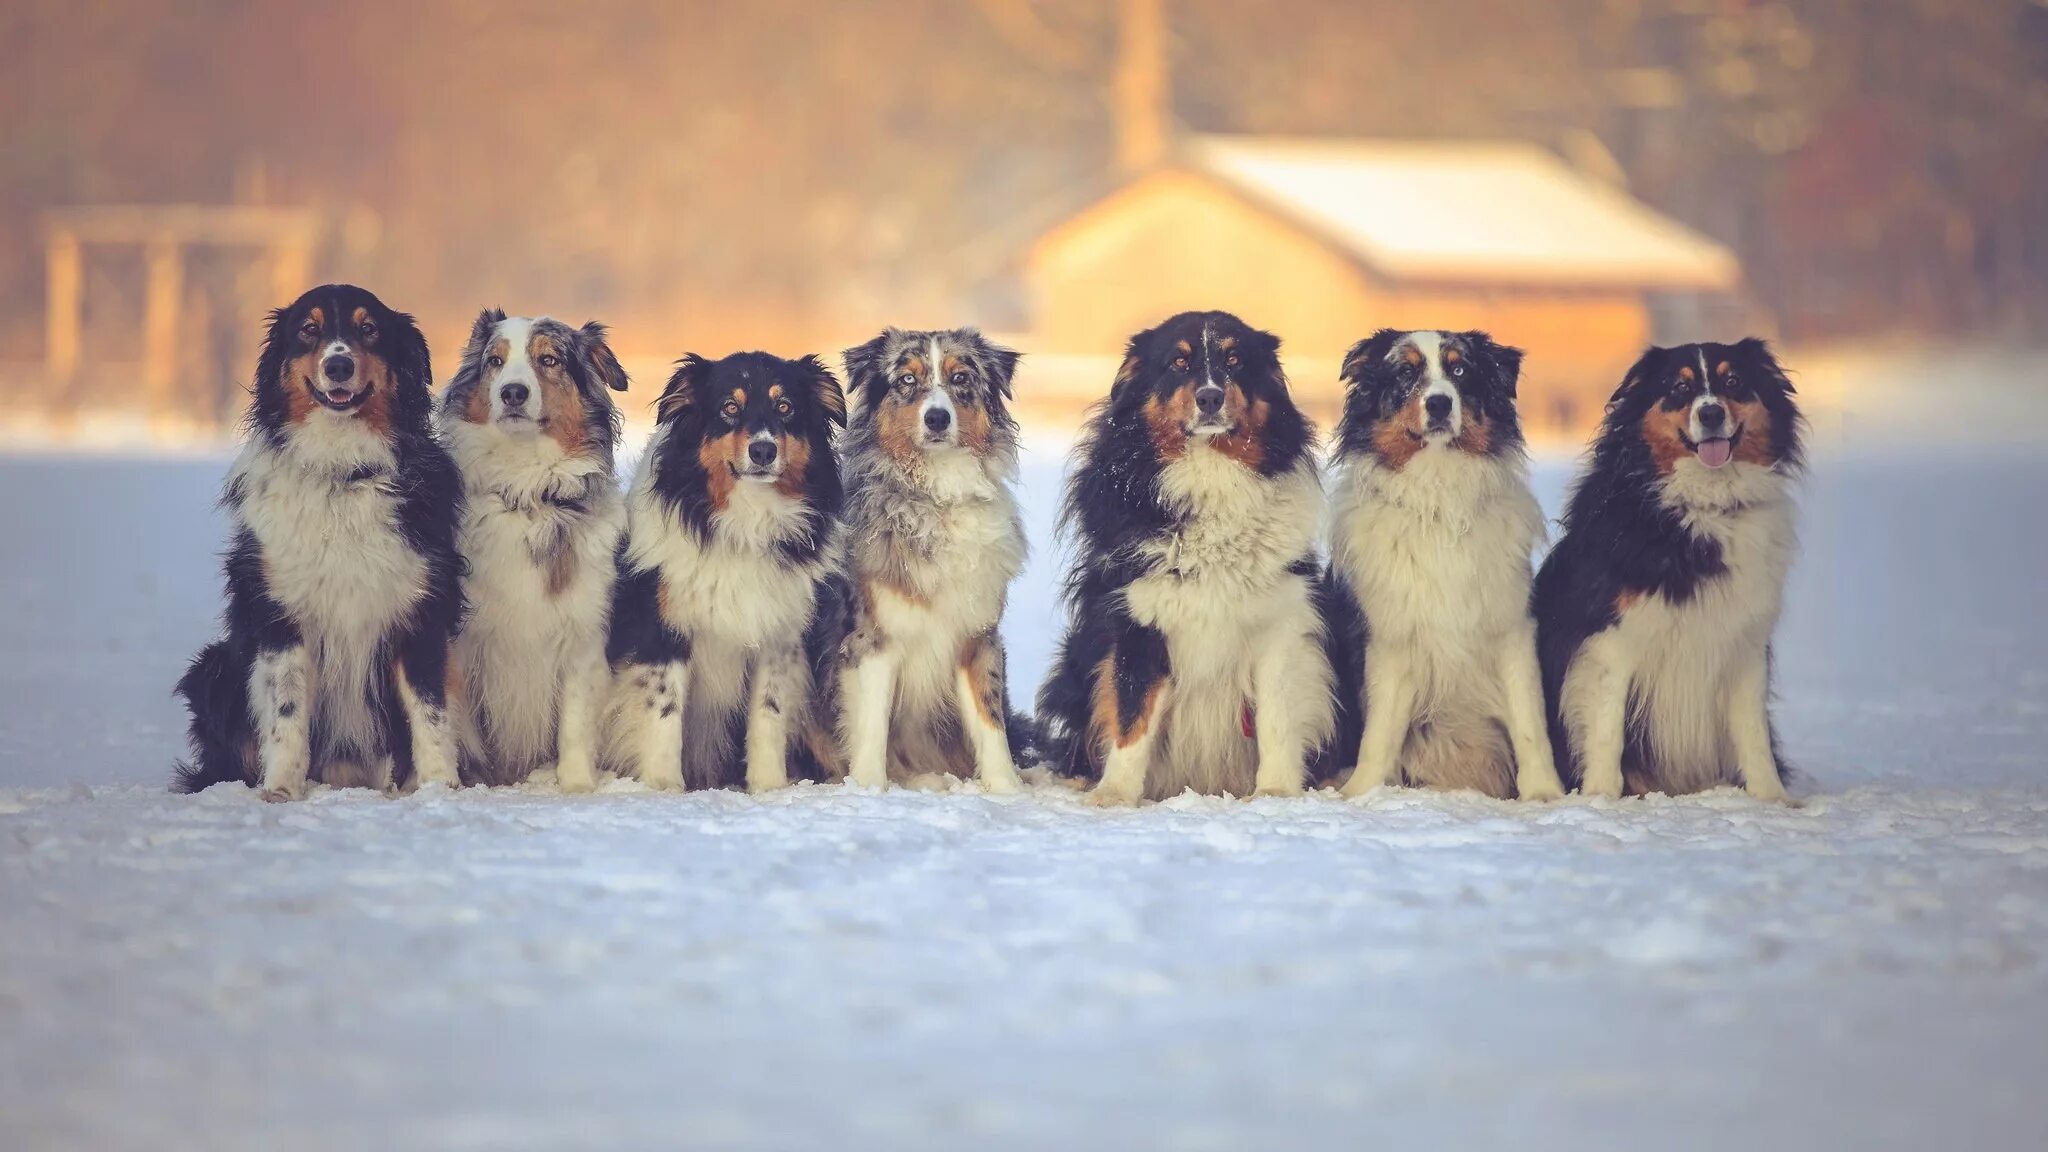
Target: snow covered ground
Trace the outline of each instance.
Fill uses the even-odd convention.
[[[1780,720],[1808,802],[1782,810],[1736,796],[1527,807],[1441,794],[1245,803],[1188,799],[1132,812],[1093,812],[1053,783],[1017,799],[801,788],[779,796],[440,792],[400,801],[336,791],[282,807],[228,789],[181,799],[161,791],[181,731],[169,684],[215,624],[218,460],[0,458],[0,911],[0,1148],[318,1148],[789,1147],[1251,1147],[1510,1143],[1534,1147],[2048,1147],[2048,616],[2040,608],[2048,454],[2022,446],[1931,452],[1865,446],[1821,458],[1807,489],[1804,556],[1779,642]],[[1058,459],[1039,453],[1029,468],[1036,556],[1009,623],[1018,695],[1034,687],[1055,636],[1049,521]],[[1538,467],[1545,503],[1555,508],[1570,462]]]

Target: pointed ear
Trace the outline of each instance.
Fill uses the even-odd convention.
[[[481,311],[473,323],[469,339],[470,347],[480,349],[488,342],[496,325],[506,319],[506,314],[501,308],[486,308]]]
[[[591,378],[616,391],[627,391],[630,379],[606,340],[607,328],[599,322],[589,321],[579,331],[583,341],[585,366]]]
[[[1021,359],[1020,352],[989,342],[977,331],[974,336],[988,356],[994,384],[999,394],[1005,399],[1012,399],[1014,373]]]
[[[838,379],[821,359],[814,355],[807,355],[796,361],[797,368],[808,377],[816,401],[832,422],[844,427],[847,421],[847,411],[845,397]]]
[[[1491,360],[1498,378],[1510,398],[1517,396],[1519,376],[1525,353],[1519,348],[1498,343],[1486,332],[1474,330],[1462,334],[1470,344]]]
[[[1397,329],[1382,328],[1370,337],[1355,344],[1344,356],[1340,370],[1340,380],[1353,384],[1361,383],[1371,364],[1383,360],[1391,350],[1394,342],[1403,334]]]
[[[1646,350],[1636,363],[1625,374],[1623,380],[1609,399],[1607,406],[1610,411],[1625,400],[1631,393],[1643,386],[1645,382],[1652,378],[1661,364],[1668,350],[1662,347],[1652,346]]]
[[[1797,394],[1787,373],[1777,360],[1767,341],[1757,337],[1747,337],[1734,346],[1740,355],[1753,360],[1786,394]]]
[[[858,393],[875,393],[881,391],[881,379],[883,371],[882,358],[896,330],[890,327],[866,343],[845,350],[842,355],[848,389]]]
[[[699,388],[707,377],[712,363],[695,353],[687,355],[679,361],[656,404],[657,423],[667,422],[682,415],[695,405]]]

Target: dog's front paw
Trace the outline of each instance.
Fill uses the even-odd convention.
[[[1623,792],[1623,781],[1617,773],[1610,778],[1588,775],[1582,782],[1579,790],[1582,795],[1589,797],[1603,797],[1609,799],[1619,799]]]
[[[594,791],[596,787],[596,777],[594,769],[587,764],[579,768],[557,765],[554,769],[554,774],[559,791],[565,794],[582,794]]]
[[[684,792],[684,782],[679,772],[671,774],[666,773],[654,774],[643,774],[638,778],[644,786],[654,791],[669,792]]]
[[[1298,786],[1275,783],[1256,784],[1253,794],[1253,798],[1291,798],[1303,795],[1303,790]]]
[[[1022,793],[1025,789],[1021,778],[1014,769],[993,773],[983,772],[979,778],[981,789],[984,793],[994,795],[1014,795]]]
[[[260,793],[262,800],[268,803],[284,803],[304,799],[305,789],[302,785],[295,787],[276,786],[263,788]]]
[[[1136,805],[1140,798],[1134,789],[1101,783],[1087,793],[1087,801],[1090,805],[1101,808],[1127,807]]]
[[[1371,795],[1391,785],[1384,775],[1371,771],[1362,766],[1355,769],[1346,780],[1339,790],[1341,796],[1346,799],[1356,799]]]
[[[1747,785],[1746,790],[1751,797],[1758,800],[1793,807],[1799,806],[1789,795],[1781,782],[1776,779],[1766,782],[1753,782]]]
[[[1564,795],[1561,782],[1553,776],[1540,778],[1517,778],[1517,798],[1528,801],[1545,802],[1559,799]]]

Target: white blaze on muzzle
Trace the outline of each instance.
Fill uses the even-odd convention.
[[[545,413],[539,380],[529,352],[533,321],[526,318],[509,318],[497,324],[496,335],[507,343],[506,362],[490,381],[490,409],[494,421],[502,421],[509,417],[516,417],[537,423]]]
[[[957,407],[946,385],[947,381],[943,378],[944,362],[938,343],[933,340],[928,350],[931,379],[929,388],[919,411],[921,442],[928,447],[949,446],[957,442],[959,424]]]
[[[1700,351],[1701,392],[1691,403],[1688,414],[1687,436],[1694,443],[1696,457],[1710,469],[1718,469],[1726,465],[1732,457],[1732,437],[1736,431],[1733,414],[1726,402],[1713,391],[1713,381],[1707,370],[1705,351]],[[1717,411],[1720,419],[1710,423],[1702,414],[1710,416]]]
[[[1436,332],[1418,332],[1411,335],[1410,341],[1423,356],[1423,386],[1417,400],[1423,411],[1425,435],[1439,431],[1449,438],[1456,438],[1462,430],[1462,397],[1444,369],[1442,335]]]

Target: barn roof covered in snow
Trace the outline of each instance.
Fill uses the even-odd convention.
[[[1539,147],[1517,142],[1422,142],[1242,136],[1199,136],[1183,141],[1181,163],[1322,237],[1388,278],[1407,281],[1544,287],[1729,290],[1740,283],[1740,266],[1732,251],[1626,194],[1585,176]]]

